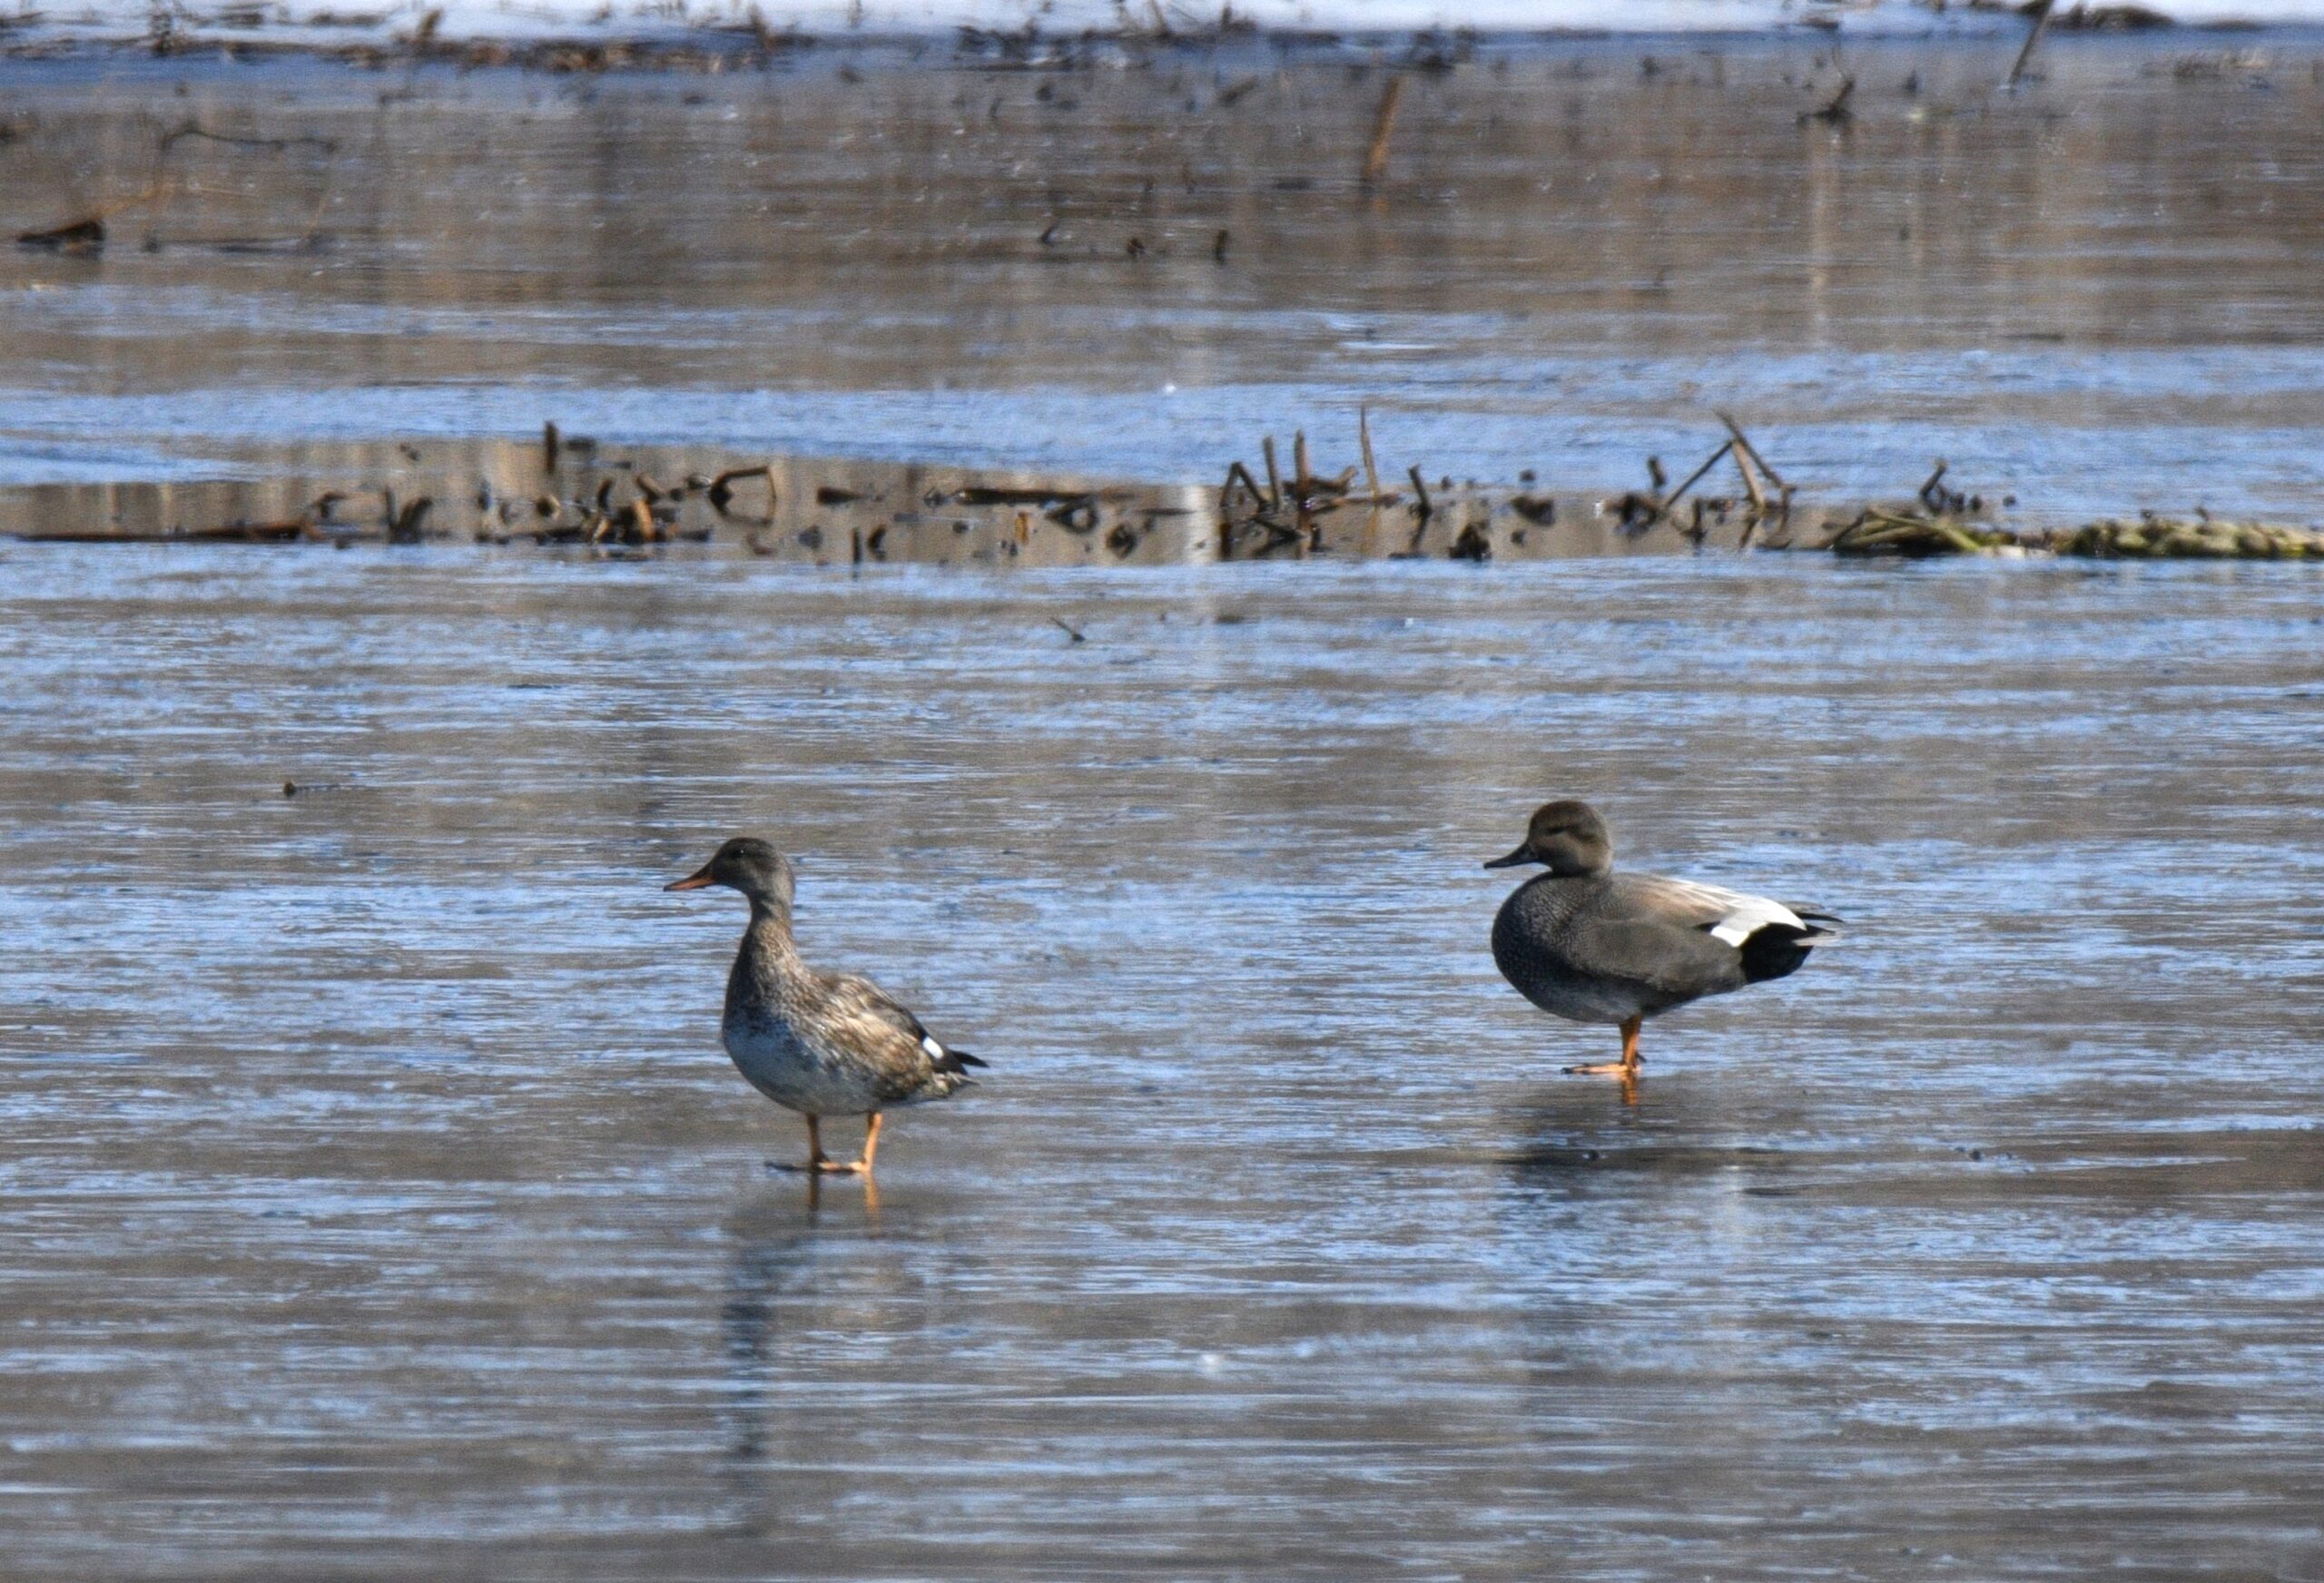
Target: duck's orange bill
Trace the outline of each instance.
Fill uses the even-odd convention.
[[[690,876],[665,886],[665,891],[679,891],[697,890],[709,887],[714,883],[706,868]]]

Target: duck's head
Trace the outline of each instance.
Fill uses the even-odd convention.
[[[1606,824],[1594,810],[1580,800],[1565,799],[1544,803],[1532,814],[1525,841],[1507,855],[1486,862],[1484,868],[1494,869],[1532,863],[1543,864],[1553,876],[1599,875],[1611,870],[1611,841]]]
[[[754,905],[789,915],[794,893],[795,873],[792,862],[768,841],[753,837],[735,837],[725,841],[699,870],[664,888],[675,892],[720,886],[740,891]]]

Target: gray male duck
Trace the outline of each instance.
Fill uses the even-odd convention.
[[[946,1098],[972,1082],[966,1071],[988,1063],[938,1042],[913,1013],[866,978],[818,971],[803,961],[792,935],[795,872],[791,860],[762,839],[740,837],[726,841],[698,871],[665,888],[676,892],[720,885],[741,892],[750,903],[751,918],[728,980],[722,1030],[724,1046],[743,1077],[770,1099],[805,1116],[811,1148],[806,1172],[871,1175],[884,1110]],[[825,1157],[819,1135],[822,1117],[866,1116],[867,1133],[861,1158],[842,1165]]]
[[[1488,870],[1538,862],[1547,868],[1508,897],[1495,919],[1491,940],[1496,964],[1507,980],[1538,1008],[1571,1021],[1619,1025],[1623,1040],[1620,1061],[1567,1067],[1566,1072],[1618,1075],[1630,1088],[1640,1062],[1638,1045],[1641,1021],[1698,998],[1787,976],[1802,965],[1814,947],[1836,937],[1837,917],[1722,889],[1660,876],[1613,872],[1611,841],[1603,820],[1582,801],[1561,800],[1545,803],[1532,814],[1526,840],[1508,855],[1486,862]]]

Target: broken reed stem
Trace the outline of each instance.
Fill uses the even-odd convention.
[[[1415,490],[1415,502],[1410,508],[1414,518],[1414,525],[1404,554],[1415,556],[1421,552],[1434,510],[1418,467],[1416,464],[1409,468],[1408,476]]]
[[[1263,452],[1268,480],[1269,489],[1267,508],[1272,511],[1279,508],[1282,499],[1281,484],[1274,441],[1271,435],[1263,438]]]
[[[1376,187],[1385,175],[1390,143],[1403,93],[1404,79],[1401,74],[1391,74],[1386,81],[1375,115],[1360,176],[1361,184],[1367,188]]]
[[[2032,14],[2032,24],[2024,44],[2014,60],[2004,85],[2012,90],[2016,86],[2047,25],[2054,0],[2037,0]]]
[[[1749,460],[1748,447],[1738,443],[1732,443],[1729,447],[1747,494],[1751,501],[1755,517],[1765,514],[1767,507],[1766,497]]]
[[[1661,503],[1661,511],[1666,515],[1688,492],[1697,483],[1735,448],[1736,442],[1731,440],[1715,450],[1708,459],[1673,490]]]
[[[195,138],[231,146],[282,152],[298,145],[317,147],[327,153],[335,152],[338,147],[332,140],[311,134],[285,138],[261,138],[220,133],[207,130],[190,121],[162,135],[159,145],[164,153],[179,140]]]
[[[1304,430],[1295,430],[1293,505],[1295,528],[1303,536],[1303,556],[1306,548],[1321,549],[1323,542],[1321,522],[1310,516],[1309,503],[1315,482],[1311,472],[1308,449]]]
[[[1381,490],[1371,441],[1368,431],[1368,420],[1365,407],[1359,405],[1359,436],[1364,465],[1372,502],[1376,506],[1381,499]]]
[[[1935,514],[1942,514],[1945,497],[1940,487],[1941,482],[1948,469],[1948,462],[1940,457],[1935,461],[1935,468],[1916,493],[1916,497]]]
[[[1308,517],[1308,470],[1306,467],[1306,431],[1302,427],[1292,429],[1292,528],[1299,536],[1299,554],[1305,555],[1309,547],[1323,545],[1323,528]]]
[[[1757,450],[1749,439],[1728,414],[1721,412],[1715,414],[1728,431],[1733,440],[1770,483],[1779,489],[1785,487],[1785,481]]]
[[[1247,495],[1254,506],[1263,509],[1266,506],[1266,497],[1242,462],[1230,462],[1225,483],[1222,487],[1220,506],[1222,516],[1231,512],[1232,492],[1238,485]]]

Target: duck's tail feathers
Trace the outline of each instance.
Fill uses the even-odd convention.
[[[979,1086],[976,1081],[955,1069],[936,1071],[928,1075],[915,1089],[893,1103],[903,1105],[914,1105],[946,1099],[965,1089]]]
[[[1829,931],[1809,924],[1803,914],[1801,926],[1771,921],[1758,929],[1738,946],[1745,983],[1758,983],[1788,976],[1806,961],[1811,950],[1837,937]]]
[[[1839,927],[1846,921],[1836,915],[1821,911],[1794,908],[1794,913],[1807,928],[1803,939],[1817,945],[1842,938]]]
[[[932,1069],[939,1073],[961,1074],[969,1067],[986,1068],[989,1063],[969,1052],[948,1048],[931,1036],[923,1034],[921,1040],[922,1047],[930,1057]]]

